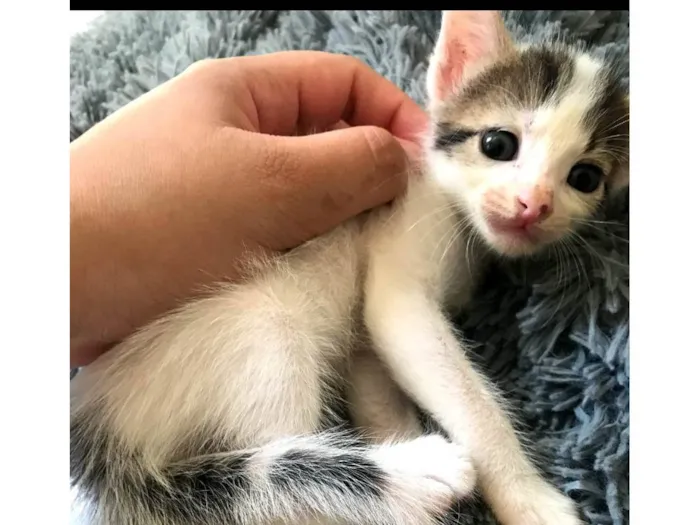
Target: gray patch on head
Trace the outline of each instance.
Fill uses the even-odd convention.
[[[560,96],[571,82],[574,69],[574,59],[565,48],[543,46],[537,45],[528,48],[521,52],[510,55],[474,78],[458,96],[454,103],[461,107],[467,107],[476,104],[494,106],[516,106],[526,108],[534,108]]]
[[[596,150],[605,152],[619,161],[621,156],[626,158],[629,145],[629,107],[625,88],[620,81],[617,69],[613,65],[601,68],[596,77],[595,81],[598,96],[584,117],[584,124],[589,130],[590,138],[587,150],[591,151]]]
[[[478,131],[454,126],[448,122],[439,122],[433,125],[433,147],[438,150],[450,155],[454,147],[464,143],[471,138],[477,135]]]

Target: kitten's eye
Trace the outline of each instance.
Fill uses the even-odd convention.
[[[579,163],[572,168],[568,176],[567,181],[568,184],[575,189],[583,193],[592,193],[599,187],[603,177],[602,171],[598,166],[591,164]]]
[[[501,161],[508,161],[512,160],[516,157],[518,150],[518,140],[516,136],[508,131],[500,130],[490,130],[483,134],[480,145],[482,153],[486,156],[494,160]]]

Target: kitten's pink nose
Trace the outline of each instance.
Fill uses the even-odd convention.
[[[517,198],[519,203],[518,218],[526,225],[534,224],[544,220],[552,213],[553,203],[552,192],[550,190],[538,186],[525,189],[521,191]]]

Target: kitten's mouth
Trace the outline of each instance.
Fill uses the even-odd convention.
[[[497,234],[507,236],[525,242],[535,243],[539,240],[540,229],[536,224],[528,223],[517,218],[510,219],[495,215],[487,215],[485,218],[490,229]]]
[[[517,219],[510,219],[499,215],[485,214],[484,219],[487,240],[492,247],[498,252],[507,256],[522,256],[534,253],[543,243],[543,238],[544,232],[537,224],[527,223]]]

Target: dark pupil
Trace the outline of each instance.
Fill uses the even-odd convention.
[[[571,170],[568,177],[567,182],[570,186],[579,191],[585,193],[593,193],[599,186],[603,176],[602,172],[598,166],[587,164],[577,164]]]
[[[482,136],[481,145],[481,150],[486,156],[494,160],[503,161],[509,161],[515,158],[518,151],[518,141],[516,136],[509,132],[501,130],[492,130],[487,132]]]

